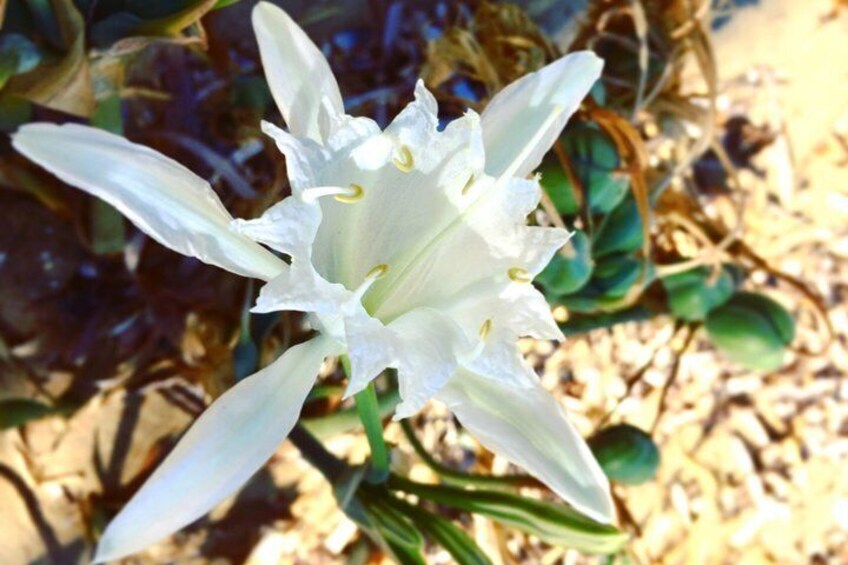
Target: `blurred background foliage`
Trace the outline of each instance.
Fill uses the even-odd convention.
[[[436,94],[445,122],[470,107],[479,110],[503,86],[572,50],[589,48],[607,60],[604,75],[540,167],[544,203],[530,221],[567,227],[575,234],[537,280],[567,335],[663,316],[687,340],[700,330],[727,359],[755,370],[774,371],[794,345],[795,319],[769,295],[769,286],[785,285],[802,297],[823,335],[831,332],[821,298],[802,281],[773,267],[745,242],[741,229],[746,203],[737,176],[775,136],[739,115],[721,123],[716,109],[716,63],[709,37],[709,10],[723,4],[680,0],[528,0],[513,3],[352,0],[342,2],[293,0],[278,2],[302,24],[331,61],[351,115],[369,115],[384,126],[406,102],[419,75]],[[0,142],[0,367],[0,428],[20,428],[47,415],[69,417],[104,391],[139,391],[156,386],[167,402],[192,418],[211,399],[306,335],[298,315],[250,316],[247,311],[258,289],[238,278],[169,252],[140,234],[110,207],[64,185],[13,152],[5,135]],[[265,84],[250,24],[249,0],[7,0],[0,2],[0,127],[6,134],[29,121],[85,121],[166,153],[209,180],[236,217],[254,217],[288,193],[284,162],[259,129],[260,119],[281,120]],[[627,539],[623,532],[596,524],[563,506],[519,496],[517,487],[539,488],[528,476],[481,477],[447,467],[426,452],[407,423],[404,436],[445,485],[426,485],[395,474],[385,483],[370,481],[366,467],[350,467],[314,444],[323,473],[334,483],[339,503],[379,549],[403,562],[421,562],[424,537],[443,546],[459,562],[486,562],[487,558],[456,522],[457,513],[478,513],[551,543],[614,555]],[[120,444],[131,433],[141,407],[124,409],[109,460],[97,463],[103,488],[84,501],[89,542],[168,450],[169,443],[153,446],[131,482],[123,481]],[[661,456],[648,431],[619,424],[600,429],[589,441],[610,479],[636,485],[652,478]],[[304,413],[304,442],[358,427],[357,415],[341,401],[342,371],[335,371],[317,388]],[[377,401],[386,416],[398,398],[390,378],[384,379]],[[697,91],[684,88],[681,73],[694,67],[701,83]],[[766,272],[765,284],[752,284],[753,270]],[[418,505],[389,491],[415,495]]]

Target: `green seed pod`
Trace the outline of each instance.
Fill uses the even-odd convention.
[[[630,195],[605,218],[599,232],[595,234],[593,246],[593,254],[596,258],[615,253],[629,253],[637,250],[642,246],[643,240],[642,221],[634,198]]]
[[[786,347],[794,340],[795,326],[791,315],[778,303],[763,295],[750,292],[737,292],[726,303],[710,312],[706,318],[705,325],[712,343],[730,359],[748,368],[769,371],[775,370],[782,365]]]
[[[589,446],[604,472],[610,480],[629,485],[640,485],[654,478],[660,461],[660,451],[649,435],[640,429],[627,424],[618,424],[603,429],[587,440]]]
[[[566,295],[575,292],[585,285],[592,273],[594,264],[591,257],[591,243],[587,235],[581,231],[576,231],[565,248],[556,254],[548,265],[538,276],[535,280],[547,291],[556,296]],[[572,256],[566,258],[565,252]]]
[[[680,319],[688,321],[702,321],[710,311],[728,300],[733,292],[735,287],[734,280],[730,272],[724,267],[716,278],[710,268],[702,267],[665,277],[662,281],[667,294],[669,309],[674,316]]]

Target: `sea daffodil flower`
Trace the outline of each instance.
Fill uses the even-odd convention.
[[[78,125],[33,124],[22,127],[12,138],[16,149],[60,178],[112,204],[152,238],[174,250],[241,275],[265,280],[253,312],[304,311],[319,334],[231,388],[206,410],[140,490],[109,525],[99,543],[96,559],[101,562],[136,552],[197,519],[241,486],[272,454],[294,425],[325,357],[348,354],[351,366],[347,395],[358,392],[387,367],[397,368],[401,399],[395,417],[414,415],[431,397],[443,402],[484,446],[528,470],[574,507],[599,521],[610,522],[613,513],[607,480],[580,435],[567,421],[562,407],[544,390],[518,350],[517,338],[563,339],[543,296],[529,284],[570,236],[564,229],[526,226],[526,216],[536,208],[541,195],[538,178],[530,177],[600,73],[603,62],[590,52],[573,53],[509,85],[493,98],[481,116],[471,111],[439,130],[436,101],[420,81],[413,100],[383,132],[373,120],[345,115],[339,88],[323,55],[287,14],[270,3],[259,3],[252,16],[268,83],[289,130],[262,123],[286,158],[292,194],[253,220],[233,220],[207,182],[170,158],[106,132]]]

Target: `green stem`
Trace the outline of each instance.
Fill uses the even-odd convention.
[[[423,461],[429,467],[441,477],[446,483],[460,485],[469,485],[488,486],[494,488],[505,488],[514,489],[520,487],[541,487],[539,481],[530,475],[511,475],[497,476],[473,474],[466,473],[449,467],[438,461],[424,448],[413,429],[409,419],[403,419],[400,423],[405,436],[416,453]]]
[[[325,439],[343,433],[357,431],[362,428],[362,422],[355,407],[341,410],[319,417],[302,419],[301,424],[311,433],[319,439]],[[393,412],[395,407],[400,401],[398,389],[392,389],[383,394],[378,396],[377,400],[379,407],[380,419],[382,420],[390,416]]]
[[[342,460],[338,458],[331,453],[313,436],[300,424],[296,424],[290,433],[288,438],[298,449],[306,460],[317,469],[321,472],[328,481],[333,484],[347,471],[348,465]]]
[[[383,482],[389,476],[389,453],[384,439],[381,412],[376,393],[373,383],[369,383],[365,389],[354,395],[356,408],[364,427],[371,451],[371,466],[374,472],[373,479],[377,482]],[[347,375],[351,374],[349,357],[344,356],[341,361]]]

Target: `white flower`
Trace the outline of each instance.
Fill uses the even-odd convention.
[[[494,98],[480,117],[471,110],[439,131],[435,99],[419,81],[412,101],[383,132],[371,119],[345,116],[339,89],[326,60],[301,29],[280,8],[262,2],[253,11],[253,21],[272,94],[288,126],[288,132],[265,122],[263,128],[285,155],[293,194],[254,220],[233,220],[206,182],[169,158],[117,136],[79,125],[32,124],[22,127],[13,138],[15,148],[65,181],[110,202],[150,236],[171,249],[245,276],[266,280],[253,311],[297,310],[308,313],[320,336],[285,352],[277,361],[230,389],[199,418],[164,462],[107,528],[98,547],[98,562],[136,552],[198,518],[244,483],[268,458],[292,428],[325,357],[347,353],[352,364],[348,395],[361,390],[386,367],[397,368],[402,401],[395,417],[414,415],[432,397],[446,403],[464,426],[488,448],[527,469],[579,510],[606,523],[613,515],[607,480],[580,436],[567,421],[560,405],[544,390],[516,347],[518,337],[563,338],[542,295],[529,283],[569,237],[563,230],[525,225],[541,196],[537,178],[525,178],[535,169],[600,73],[602,61],[589,52],[574,53],[512,83]],[[291,258],[286,263],[260,244]]]

